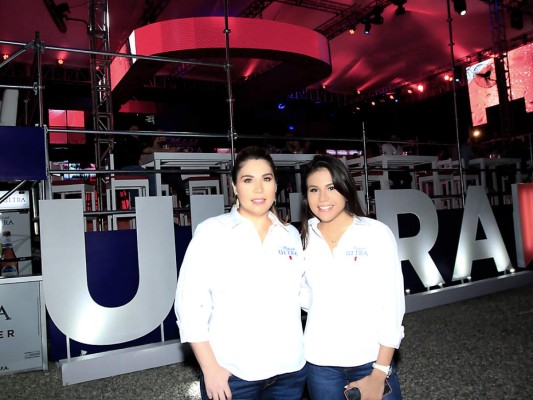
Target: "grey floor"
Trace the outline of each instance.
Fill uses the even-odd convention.
[[[435,308],[407,314],[404,321],[406,336],[399,351],[398,369],[405,399],[427,400],[436,399],[533,399],[533,385],[530,378],[533,365],[533,286],[529,285],[512,290]],[[191,400],[198,399],[197,373],[193,364],[179,364],[70,386],[62,387],[58,368],[51,362],[49,372],[30,372],[0,377],[0,399],[77,399],[81,400],[112,399],[132,399]]]

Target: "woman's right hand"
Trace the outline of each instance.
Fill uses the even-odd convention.
[[[211,366],[203,372],[206,389],[209,399],[216,400],[231,400],[232,398],[231,391],[229,387],[228,380],[231,375],[229,371],[217,364],[218,365]]]

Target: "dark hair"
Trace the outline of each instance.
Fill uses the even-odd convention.
[[[331,175],[333,184],[335,188],[346,200],[345,210],[349,215],[356,216],[364,216],[365,214],[359,202],[357,195],[357,189],[354,181],[347,167],[342,161],[335,157],[328,155],[317,155],[306,165],[306,177],[308,177],[319,169],[327,169]],[[302,191],[303,197],[301,215],[302,224],[301,233],[302,243],[305,249],[308,241],[308,226],[307,222],[313,215],[309,207],[307,195],[307,179],[305,179],[302,185]]]
[[[234,184],[236,184],[239,171],[241,170],[245,162],[252,160],[263,160],[267,162],[270,166],[273,172],[275,179],[276,168],[271,156],[264,148],[257,146],[249,146],[240,150],[236,156],[235,163],[232,169],[231,177]]]
[[[264,148],[257,146],[249,146],[240,150],[236,156],[235,163],[232,169],[231,176],[232,181],[235,185],[237,182],[237,177],[239,172],[242,168],[245,163],[250,160],[263,160],[267,162],[271,168],[274,175],[274,180],[277,181],[276,176],[276,168],[271,156]],[[270,210],[278,217],[277,209],[276,211],[275,207],[275,200]]]

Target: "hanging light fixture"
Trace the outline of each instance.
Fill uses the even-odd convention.
[[[371,22],[369,17],[367,16],[365,16],[361,21],[364,26],[364,31],[365,35],[369,35],[371,28]]]
[[[459,15],[463,16],[465,15],[467,11],[466,0],[453,0],[454,8],[454,9]]]
[[[373,24],[379,25],[383,24],[384,20],[382,16],[383,8],[379,7],[375,7],[372,11],[371,16],[370,14],[369,22],[371,22]]]
[[[392,4],[398,7],[397,8],[395,11],[396,16],[397,15],[401,15],[405,14],[405,10],[406,12],[404,5],[405,4],[407,0],[392,0]]]

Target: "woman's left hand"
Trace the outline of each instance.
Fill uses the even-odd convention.
[[[359,388],[361,395],[361,400],[380,400],[383,398],[383,394],[385,385],[385,376],[381,377],[378,373],[373,372],[372,374],[365,377],[357,381],[352,382],[347,386],[350,388],[355,386]]]

